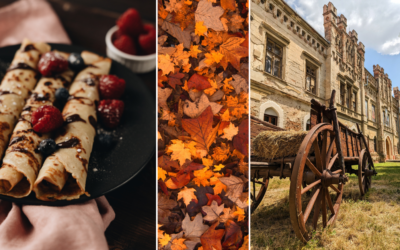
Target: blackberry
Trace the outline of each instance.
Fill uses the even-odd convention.
[[[50,155],[56,151],[57,147],[57,146],[54,140],[52,139],[44,139],[46,140],[42,140],[39,144],[38,150],[44,155]]]

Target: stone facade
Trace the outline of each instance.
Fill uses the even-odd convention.
[[[306,130],[310,115],[310,100],[314,99],[327,105],[332,91],[336,90],[336,103],[339,120],[351,129],[356,131],[357,122],[368,140],[370,149],[373,153],[375,160],[383,161],[399,157],[399,119],[398,121],[400,92],[397,87],[393,89],[395,97],[392,97],[392,83],[382,67],[374,64],[372,73],[364,68],[365,54],[365,46],[359,41],[356,30],[347,31],[347,19],[344,15],[337,16],[337,10],[331,2],[323,7],[325,38],[321,35],[309,24],[296,13],[284,0],[253,0],[250,21],[251,28],[250,57],[251,77],[251,114],[263,120],[269,116],[277,117],[277,121],[273,120],[280,127],[291,130]]]

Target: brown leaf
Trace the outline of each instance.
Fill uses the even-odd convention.
[[[186,100],[185,103],[183,110],[185,114],[192,118],[194,118],[200,115],[207,107],[211,106],[211,110],[214,115],[218,113],[222,107],[223,106],[214,102],[210,102],[205,94],[203,94],[197,101],[193,102]]]
[[[242,179],[233,175],[228,176],[230,177],[223,177],[219,178],[220,181],[227,186],[227,190],[226,195],[230,200],[234,202],[241,197],[243,190],[244,183]]]
[[[169,14],[162,24],[161,28],[174,37],[181,43],[185,46],[184,47],[189,49],[190,47],[190,43],[191,39],[190,30],[188,29],[182,30],[179,24],[175,24],[168,21],[172,16],[173,15]]]
[[[240,226],[237,225],[234,221],[230,220],[228,220],[225,226],[226,227],[226,231],[224,241],[221,245],[225,248],[239,244],[241,242],[243,235]]]
[[[193,74],[188,81],[187,85],[189,89],[195,88],[196,89],[200,91],[211,87],[211,85],[209,81],[208,82],[208,78],[197,74]]]
[[[240,69],[240,59],[243,57],[247,57],[248,55],[248,49],[244,47],[240,46],[240,44],[246,39],[237,37],[233,37],[231,38],[230,38],[224,43],[220,46],[220,51],[223,55],[224,53],[224,58],[222,59],[221,64],[223,64],[222,61],[226,62],[224,67],[226,70],[227,64],[229,61],[235,69],[239,71]]]
[[[249,127],[249,121],[248,119],[244,119],[239,126],[239,130],[238,134],[234,137],[233,141],[233,145],[235,149],[239,150],[243,155],[248,156],[248,151],[249,141],[248,135]]]
[[[234,79],[234,81],[231,81],[230,84],[235,88],[235,92],[238,94],[243,91],[247,93],[248,91],[248,84],[246,80],[246,79],[241,76],[237,74],[236,74],[232,76]]]
[[[175,47],[164,47],[160,45],[158,45],[158,54],[164,54],[173,55],[171,54],[175,53],[176,49]]]
[[[195,13],[195,20],[196,22],[203,21],[205,26],[216,31],[222,31],[225,29],[224,28],[220,19],[224,12],[223,8],[219,6],[213,7],[211,2],[210,2],[206,0],[200,0],[197,9]]]
[[[158,193],[158,216],[159,224],[164,224],[168,223],[168,217],[171,213],[170,210],[179,204],[176,201],[169,199],[169,197],[162,193]]]
[[[218,130],[218,125],[214,128],[212,127],[213,121],[213,116],[212,111],[210,105],[198,118],[190,119],[182,119],[182,125],[183,129],[188,132],[191,136],[197,143],[196,147],[200,148],[198,149],[208,150],[211,145],[214,141]]]
[[[221,240],[224,235],[225,231],[226,230],[221,229],[217,230],[214,229],[218,226],[219,222],[217,222],[211,226],[201,237],[201,243],[203,247],[203,250],[222,250]]]
[[[220,216],[219,221],[224,223],[231,219],[235,219],[234,218],[233,212],[234,213],[230,208],[224,208],[223,212],[224,213]]]
[[[167,88],[161,89],[163,88],[158,87],[158,106],[163,108],[165,110],[169,111],[169,108],[167,104],[167,100],[170,95],[171,95],[173,89]]]
[[[203,218],[201,214],[202,213],[198,213],[195,217],[193,221],[191,221],[189,216],[190,215],[186,214],[185,218],[182,222],[182,228],[185,235],[185,238],[190,240],[192,241],[199,242],[199,238],[203,235],[203,233],[210,227],[204,224],[203,223]]]
[[[184,74],[179,72],[179,69],[175,69],[175,73],[168,76],[168,81],[169,79],[168,83],[171,87],[175,89],[176,85],[182,85],[182,83],[180,79],[181,79],[185,76]]]
[[[202,207],[203,211],[207,214],[203,219],[207,221],[212,222],[218,219],[219,215],[223,212],[224,206],[224,204],[223,204],[219,206],[218,205],[217,201],[214,200],[211,204],[211,206],[204,206]]]
[[[163,155],[158,158],[158,166],[162,168],[168,172],[173,172],[171,171],[179,170],[179,165],[177,161],[171,160],[171,158],[170,157],[166,155]]]

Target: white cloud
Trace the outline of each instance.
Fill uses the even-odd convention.
[[[359,39],[364,45],[373,49],[382,54],[387,54],[394,55],[400,53],[400,0],[380,0],[378,5],[377,0],[330,0],[334,4],[338,11],[338,15],[343,14],[347,19],[347,31],[355,29],[358,34]],[[329,0],[288,0],[287,3],[294,9],[311,25],[321,34],[324,35],[323,18],[323,5],[328,4]]]

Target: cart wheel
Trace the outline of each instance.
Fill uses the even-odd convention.
[[[359,160],[358,171],[358,176],[360,192],[363,197],[367,192],[371,186],[372,180],[372,176],[366,172],[371,173],[373,164],[371,163],[367,154],[366,149],[363,149],[360,154]]]
[[[334,171],[333,167],[335,162],[338,157],[337,150],[333,150],[335,146],[333,126],[324,122],[313,127],[309,132],[303,141],[298,151],[293,168],[291,179],[289,203],[290,207],[290,214],[292,225],[297,237],[305,243],[310,239],[311,226],[306,222],[311,222],[315,230],[317,228],[318,222],[322,214],[322,226],[325,227],[333,224],[338,214],[340,205],[342,200],[344,176],[341,169]],[[303,181],[307,181],[307,186],[302,188]],[[310,197],[306,193],[311,190],[312,192]]]
[[[261,202],[266,192],[268,186],[269,180],[268,178],[264,177],[262,182],[256,181],[258,180],[254,178],[252,181],[253,185],[253,189],[251,195],[252,202],[251,205],[251,213],[253,213]],[[261,186],[257,193],[257,191],[255,188],[255,183],[257,183],[261,184]]]

